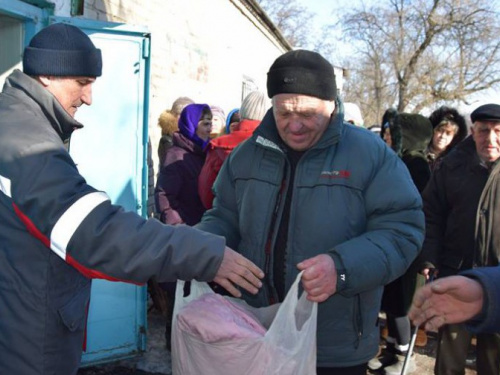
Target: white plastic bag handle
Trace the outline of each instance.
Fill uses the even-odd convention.
[[[317,322],[317,310],[318,306],[317,302],[312,302],[306,299],[307,295],[304,291],[299,300],[298,296],[299,284],[304,271],[300,271],[280,307],[266,335],[273,339],[277,343],[284,340],[299,340],[303,336],[302,332],[308,330],[316,330]]]
[[[206,282],[201,282],[194,280],[191,281],[190,294],[184,298],[184,289],[185,281],[181,280],[177,280],[176,290],[175,295],[175,303],[173,313],[173,320],[175,318],[180,309],[190,302],[207,293],[215,293]]]

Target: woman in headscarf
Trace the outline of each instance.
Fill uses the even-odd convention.
[[[155,190],[155,203],[162,222],[175,225],[184,223],[192,226],[200,221],[205,209],[198,195],[198,178],[205,160],[205,148],[209,141],[212,128],[212,114],[209,106],[205,104],[190,104],[183,109],[178,122],[179,130],[173,134],[173,146],[167,150],[165,157],[162,163]]]
[[[200,221],[205,209],[198,195],[198,178],[205,160],[205,149],[210,139],[210,133],[212,129],[212,113],[210,107],[205,104],[189,104],[182,110],[178,122],[179,130],[173,133],[173,145],[167,150],[162,163],[155,190],[155,198],[156,208],[162,222],[173,225],[180,224],[194,225]],[[171,333],[172,315],[175,297],[176,282],[167,282],[159,284],[166,292],[168,298],[169,308],[167,312],[167,316],[165,336],[167,349],[170,350],[171,344]]]

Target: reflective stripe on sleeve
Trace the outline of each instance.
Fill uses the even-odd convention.
[[[84,196],[74,203],[59,219],[53,228],[50,239],[50,246],[53,251],[63,259],[66,260],[66,252],[67,246],[74,233],[82,222],[89,214],[93,209],[103,202],[110,199],[104,192],[94,192]]]
[[[12,198],[11,191],[11,183],[10,179],[0,175],[0,191],[2,192],[10,198]]]

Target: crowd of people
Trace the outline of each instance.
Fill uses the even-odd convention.
[[[426,224],[425,238],[420,254],[402,278],[385,286],[381,309],[386,313],[388,329],[387,345],[378,356],[369,362],[368,367],[373,370],[384,370],[385,374],[400,374],[409,348],[411,329],[410,317],[416,327],[422,325],[431,330],[438,330],[435,374],[463,374],[471,347],[471,341],[474,335],[476,342],[474,355],[478,374],[497,374],[500,370],[500,337],[496,332],[498,321],[492,314],[498,300],[498,288],[492,284],[498,271],[498,252],[495,240],[496,165],[500,154],[500,104],[486,104],[475,109],[470,116],[472,126],[468,129],[465,118],[454,108],[443,106],[432,112],[428,118],[415,114],[398,114],[395,109],[387,109],[380,128],[380,137],[405,161],[416,187],[422,195]],[[433,275],[437,276],[437,280],[417,291],[412,309],[408,312],[416,285],[414,278],[418,272],[428,280]],[[412,277],[409,288],[396,290],[395,284],[402,281],[408,276]],[[405,157],[405,153],[415,160],[410,165]],[[415,368],[410,357],[408,371]],[[400,306],[399,310],[394,310],[394,304]],[[415,120],[418,115],[420,124]]]
[[[205,212],[197,222],[197,228],[224,236],[228,243],[265,270],[264,289],[255,297],[246,299],[259,306],[275,301],[281,301],[294,274],[293,267],[319,267],[324,272],[349,262],[336,252],[344,244],[371,234],[374,230],[356,233],[355,227],[345,227],[353,237],[341,239],[330,233],[322,245],[323,226],[313,231],[321,217],[333,227],[342,228],[341,224],[333,225],[334,218],[342,212],[342,206],[336,206],[335,213],[322,206],[325,201],[320,192],[327,187],[329,200],[338,204],[340,199],[334,197],[340,185],[350,186],[350,182],[323,183],[320,190],[303,170],[314,170],[314,164],[308,165],[307,151],[314,148],[317,161],[331,160],[338,167],[342,165],[343,143],[353,129],[346,123],[363,128],[363,119],[358,106],[353,103],[343,103],[334,90],[322,87],[313,79],[303,83],[293,68],[315,71],[306,77],[328,77],[326,66],[320,57],[308,51],[295,51],[278,58],[269,71],[267,90],[273,104],[265,103],[264,93],[253,92],[242,102],[240,123],[227,119],[225,131],[217,131],[205,148],[206,159],[202,167],[195,170],[198,195],[194,194],[189,204],[201,198]],[[334,302],[339,292],[338,278],[330,288],[321,289],[320,325],[318,341],[318,373],[364,373],[367,369],[389,375],[400,374],[409,351],[413,325],[408,314],[420,272],[428,280],[431,274],[438,275],[439,283],[446,277],[479,266],[496,266],[495,242],[491,240],[494,214],[484,215],[489,212],[495,195],[490,191],[481,206],[479,200],[496,159],[494,152],[498,152],[494,136],[487,135],[486,145],[481,146],[480,134],[500,123],[500,106],[489,104],[472,112],[470,132],[465,118],[455,107],[441,106],[427,116],[414,113],[400,113],[392,107],[386,111],[377,129],[372,128],[404,166],[423,203],[426,231],[421,244],[416,240],[418,256],[406,255],[405,266],[382,282],[373,282],[368,289],[383,286],[380,310],[385,313],[387,334],[383,338],[386,345],[374,356],[368,359],[370,345],[365,342],[364,360],[344,349],[342,360],[333,354],[335,332],[325,329],[334,321],[341,322],[337,314],[327,317],[323,311],[339,310],[340,302]],[[435,322],[442,317],[437,314],[426,327],[435,329],[440,326],[435,374],[463,373],[472,335],[477,335],[477,373],[488,374],[497,372],[500,368],[494,359],[499,354],[494,334],[477,333],[467,327]],[[259,114],[249,119],[247,105],[250,100],[259,100]],[[387,190],[393,192],[405,189],[395,174]],[[280,80],[290,74],[299,81],[294,84],[284,84]],[[413,358],[409,356],[406,370],[411,373],[415,368]],[[356,216],[355,210],[346,216],[367,221],[367,216]],[[368,185],[354,184],[350,189],[368,190]],[[261,149],[275,149],[275,155],[261,154]],[[330,127],[336,130],[340,140],[329,134]],[[173,183],[176,179],[171,177],[158,183]],[[349,138],[349,147],[357,149],[355,141]],[[352,210],[357,204],[348,198],[348,205]],[[344,340],[350,336],[345,330],[339,337]],[[330,102],[331,106],[324,110],[322,101]],[[370,330],[363,327],[363,336],[368,337]],[[418,302],[426,300],[420,294],[415,297]],[[358,251],[359,243],[355,243],[352,255]],[[264,254],[254,253],[259,248],[265,248]],[[233,156],[234,148],[248,138],[237,150]],[[328,156],[327,150],[334,150],[334,156]],[[301,249],[317,248],[311,253]],[[486,240],[477,234],[481,229]],[[425,332],[422,328],[420,332],[426,341]],[[484,249],[478,251],[479,240]],[[408,243],[400,249],[408,251]],[[329,254],[327,262],[321,255]],[[364,205],[370,204],[365,195]],[[481,215],[479,210],[488,204]],[[432,287],[428,285],[426,298]],[[377,154],[372,150],[371,159]],[[464,178],[472,182],[458,181]],[[460,276],[463,284],[466,276]]]
[[[3,373],[22,374],[75,374],[79,366],[92,278],[141,283],[155,277],[173,300],[176,279],[208,281],[217,292],[240,297],[256,308],[283,301],[298,273],[303,271],[301,285],[309,300],[318,303],[317,352],[317,375],[365,375],[368,369],[389,375],[401,374],[406,359],[413,370],[409,341],[417,326],[438,331],[435,375],[464,373],[466,355],[473,335],[477,338],[477,371],[479,375],[500,373],[499,267],[500,237],[496,224],[500,149],[500,104],[481,105],[470,114],[471,128],[456,108],[441,106],[428,116],[387,109],[377,130],[364,129],[360,107],[339,98],[333,66],[320,54],[305,50],[288,51],[277,58],[268,70],[266,92],[252,91],[226,116],[222,107],[181,96],[157,119],[163,135],[157,148],[159,160],[155,190],[155,218],[145,219],[113,205],[105,195],[84,182],[66,148],[72,131],[83,126],[73,117],[79,106],[92,104],[92,85],[102,72],[101,52],[81,30],[68,24],[54,24],[38,32],[24,52],[23,71],[16,70],[8,77],[0,98],[0,307],[0,365]],[[380,312],[385,312],[387,327],[386,346],[380,351]],[[418,273],[429,279],[435,274],[438,279],[417,290]],[[166,345],[170,343],[171,315],[166,322]]]

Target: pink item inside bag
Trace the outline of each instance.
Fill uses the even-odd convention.
[[[178,326],[181,330],[189,333],[199,338],[206,343],[214,343],[222,340],[235,339],[256,338],[264,336],[266,332],[265,328],[253,314],[218,294],[205,294],[199,298],[185,305],[179,312],[177,319]]]
[[[298,299],[299,285],[302,273],[299,273],[282,303],[256,308],[249,305],[242,300],[215,294],[206,282],[191,281],[191,293],[184,297],[184,282],[179,279],[177,283],[172,332],[172,375],[316,375],[316,347],[317,303],[308,301],[304,292]]]

